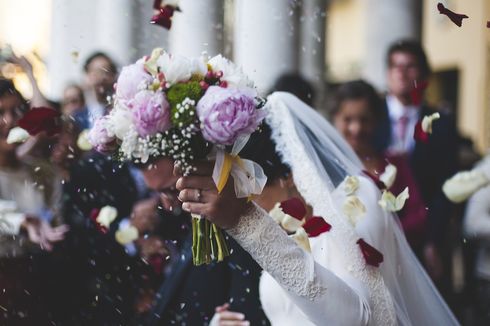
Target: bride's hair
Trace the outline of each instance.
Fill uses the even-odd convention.
[[[251,160],[259,164],[263,168],[264,172],[268,179],[266,184],[269,184],[280,178],[286,177],[291,171],[290,167],[282,161],[282,160],[276,149],[276,145],[271,137],[271,128],[265,123],[263,123],[259,130],[253,133],[245,146],[240,153],[240,157]]]

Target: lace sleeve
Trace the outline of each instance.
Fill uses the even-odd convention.
[[[330,271],[315,262],[312,255],[301,249],[274,221],[266,212],[255,205],[241,219],[237,226],[227,231],[257,262],[267,272],[281,285],[291,299],[314,324],[350,325],[367,325],[370,317],[370,309],[365,296],[359,295],[356,291]]]

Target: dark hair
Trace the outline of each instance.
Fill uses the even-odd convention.
[[[83,67],[85,72],[87,73],[88,71],[89,66],[92,62],[94,60],[98,58],[102,58],[106,59],[109,63],[110,71],[111,72],[115,74],[117,73],[117,68],[115,63],[110,56],[103,52],[99,51],[90,55],[86,60]]]
[[[382,119],[384,111],[381,106],[381,100],[378,94],[372,85],[363,80],[353,80],[340,85],[334,93],[329,106],[329,112],[332,119],[337,114],[338,114],[343,102],[349,100],[354,100],[367,99],[369,108],[377,120]]]
[[[263,123],[259,130],[253,133],[245,146],[240,153],[240,157],[251,160],[259,164],[263,168],[264,172],[268,179],[267,184],[269,184],[278,179],[287,176],[291,171],[290,167],[283,162],[279,154],[277,153],[275,144],[271,137],[271,128],[265,123]]]
[[[425,78],[431,73],[431,69],[427,57],[423,48],[419,42],[414,40],[406,39],[404,40],[400,40],[394,43],[389,47],[386,58],[387,67],[391,67],[391,63],[392,55],[398,52],[407,53],[412,55],[416,58],[422,74]]]
[[[15,95],[19,97],[23,101],[25,101],[23,97],[20,93],[15,87],[15,86],[12,81],[12,80],[0,77],[0,97],[2,97],[6,95]]]
[[[315,92],[313,86],[305,78],[298,74],[291,73],[289,74],[285,74],[279,77],[276,81],[270,93],[277,91],[282,91],[289,92],[297,96],[301,100],[307,104],[311,106],[314,100],[315,96]]]

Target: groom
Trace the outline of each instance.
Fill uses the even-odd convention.
[[[189,214],[180,210],[181,202],[177,199],[178,192],[175,188],[175,184],[178,178],[173,174],[174,166],[173,161],[167,158],[161,158],[141,167],[147,187],[159,193],[162,206],[173,214],[162,219],[160,227],[162,235],[167,239],[177,241],[179,253],[170,264],[170,272],[163,284],[156,292],[156,301],[149,317],[148,325],[157,325],[184,324],[191,325],[204,325],[214,316],[215,308],[229,301],[230,305],[229,310],[243,313],[251,325],[270,325],[261,307],[259,296],[258,286],[261,269],[249,255],[230,238],[228,239],[231,255],[222,262],[199,266],[193,266],[191,253],[192,237]]]

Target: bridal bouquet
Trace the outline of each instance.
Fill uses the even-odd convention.
[[[238,197],[245,198],[260,194],[266,182],[266,178],[260,166],[252,161],[241,159],[238,155],[247,142],[250,136],[260,125],[265,115],[262,109],[264,101],[259,98],[253,84],[236,65],[220,55],[208,59],[203,57],[191,59],[170,54],[158,48],[152,51],[151,57],[145,57],[130,65],[123,68],[116,85],[113,108],[109,114],[97,120],[88,137],[95,150],[112,153],[119,160],[130,160],[136,163],[146,163],[150,158],[167,157],[173,159],[180,167],[184,175],[190,174],[193,169],[192,162],[197,159],[204,159],[212,153],[215,159],[213,178],[219,192],[223,189],[230,175],[234,178],[235,190]],[[214,259],[221,261],[229,252],[221,230],[200,216],[193,216],[193,258],[196,265],[210,262]]]

